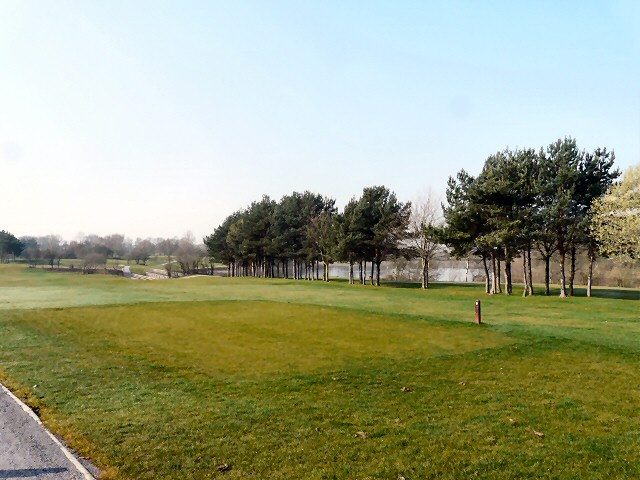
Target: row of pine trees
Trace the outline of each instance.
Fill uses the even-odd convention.
[[[589,296],[594,262],[598,253],[598,246],[590,230],[590,210],[594,200],[603,195],[620,174],[614,167],[614,153],[599,148],[592,152],[579,150],[574,138],[564,138],[540,149],[506,149],[488,157],[481,172],[475,177],[463,170],[449,179],[441,215],[425,215],[430,206],[400,202],[394,193],[384,186],[366,187],[359,198],[353,198],[339,213],[333,199],[310,192],[287,194],[278,203],[267,196],[228,216],[204,241],[210,256],[227,265],[229,276],[250,276],[329,280],[329,265],[336,261],[349,264],[349,283],[356,282],[355,267],[359,282],[380,285],[380,268],[382,261],[400,256],[422,259],[422,287],[428,287],[428,263],[444,245],[455,258],[479,257],[484,265],[487,293],[498,293],[504,292],[511,295],[513,291],[512,263],[515,258],[522,257],[524,295],[533,295],[532,254],[537,254],[545,264],[545,294],[549,294],[549,265],[554,254],[560,261],[560,296],[573,295],[577,256],[580,251],[587,251],[589,262]]]
[[[366,283],[367,262],[371,269],[370,279],[376,285],[380,285],[380,265],[384,259],[403,254],[402,241],[406,235],[411,207],[409,203],[399,202],[394,193],[384,186],[364,188],[361,198],[350,201],[340,214],[337,210],[334,200],[312,192],[293,193],[276,202],[265,196],[259,201],[255,201],[248,208],[233,213],[210,235],[203,239],[209,255],[228,266],[229,276],[245,276],[280,277],[299,279],[320,279],[320,267],[322,267],[322,280],[329,281],[329,264],[335,261],[347,262],[350,267],[350,283],[355,283],[354,266],[358,265],[360,283]]]

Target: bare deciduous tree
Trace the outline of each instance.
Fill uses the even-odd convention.
[[[312,218],[306,229],[307,238],[315,253],[323,263],[324,269],[323,280],[329,283],[329,265],[333,262],[335,253],[336,235],[334,220],[334,215],[328,212],[324,212]]]
[[[101,266],[106,267],[107,258],[106,254],[90,250],[88,250],[79,257],[83,260],[83,273],[88,274],[95,273]]]
[[[409,225],[408,247],[413,256],[420,257],[422,267],[421,276],[423,289],[428,288],[429,263],[442,248],[437,238],[437,228],[442,222],[440,211],[439,203],[434,197],[429,189],[426,195],[416,200],[413,204]]]
[[[171,279],[172,273],[172,255],[174,255],[177,250],[179,246],[179,240],[176,238],[168,238],[157,241],[157,247],[160,252],[168,257],[167,262],[165,267],[168,275]]]
[[[196,272],[205,254],[204,246],[196,244],[194,235],[190,232],[186,232],[188,233],[179,241],[179,245],[175,253],[177,262],[185,276]]]

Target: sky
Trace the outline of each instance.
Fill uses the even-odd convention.
[[[80,233],[104,235],[121,232],[130,238],[180,236],[191,230],[198,238],[213,232],[226,216],[265,194],[276,200],[293,191],[311,190],[336,199],[340,207],[367,186],[386,185],[406,202],[430,190],[443,197],[448,177],[463,169],[477,175],[488,155],[505,148],[539,148],[567,135],[576,138],[580,149],[614,149],[617,164],[622,170],[640,162],[640,3],[635,0],[605,1],[319,1],[57,1],[0,0],[0,227],[18,236],[58,234],[70,241]]]

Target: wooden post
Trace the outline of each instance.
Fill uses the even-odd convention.
[[[482,323],[481,316],[481,304],[480,300],[476,300],[475,304],[475,308],[476,320],[477,324],[481,324]]]

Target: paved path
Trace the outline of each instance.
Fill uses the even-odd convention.
[[[94,478],[44,427],[34,413],[16,399],[4,386],[0,385],[0,479],[72,480],[90,480]]]

